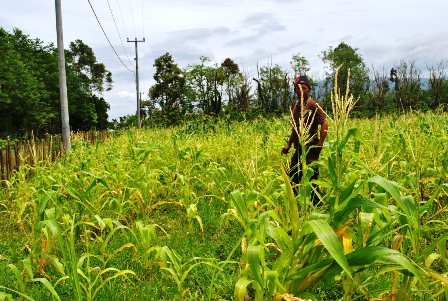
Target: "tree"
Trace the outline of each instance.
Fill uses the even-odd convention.
[[[247,111],[249,108],[252,97],[251,90],[252,89],[248,74],[239,73],[238,82],[236,85],[235,90],[235,96],[233,100],[234,108],[238,111]]]
[[[226,92],[228,99],[228,103],[229,107],[236,107],[235,98],[235,93],[236,93],[235,89],[237,85],[239,79],[241,78],[240,73],[239,67],[232,59],[228,58],[226,58],[221,64],[221,66],[225,74],[226,80]]]
[[[167,53],[155,59],[154,67],[156,68],[154,75],[154,79],[156,82],[149,90],[149,97],[154,100],[158,106],[160,106],[162,117],[165,118],[168,124],[175,124],[180,122],[180,119],[184,114],[188,106],[186,105],[184,92],[185,84],[185,78],[183,73],[174,61],[171,54]]]
[[[109,124],[108,119],[108,113],[107,113],[110,108],[110,105],[105,101],[103,97],[96,97],[95,95],[95,108],[97,115],[97,120],[96,129],[99,130],[105,130],[107,129]]]
[[[200,64],[189,65],[185,70],[186,84],[186,94],[187,98],[192,104],[200,109],[206,114],[213,114],[217,115],[220,114],[222,107],[222,102],[223,86],[226,79],[226,74],[223,67],[213,66],[207,66],[206,63],[211,62],[209,58],[201,55]]]
[[[108,91],[112,89],[112,73],[106,69],[104,64],[98,62],[92,48],[79,39],[70,43],[68,52],[66,50],[67,64],[67,84],[69,104],[70,123],[72,130],[80,130],[87,131],[95,128],[100,129],[105,128],[104,119],[108,119],[107,112],[108,107],[102,103],[100,96],[104,91]]]
[[[11,34],[0,27],[0,63],[2,67],[0,74],[0,124],[0,135],[21,137],[32,131],[37,136],[41,136],[46,133],[60,132],[61,119],[60,115],[58,69],[56,48],[51,44],[45,45],[38,39],[32,39],[15,28]],[[97,62],[92,49],[81,41],[77,41],[70,44],[70,48],[67,52],[67,81],[72,130],[89,130],[95,128],[105,128],[104,124],[107,120],[108,104],[99,96],[103,91],[111,88],[112,80],[111,74],[103,64]]]
[[[390,72],[390,81],[394,83],[394,89],[395,107],[403,110],[407,110],[411,108],[416,108],[418,103],[422,102],[423,96],[421,88],[420,75],[420,71],[416,69],[414,61],[407,61],[401,60],[399,65],[392,68]]]
[[[307,75],[310,69],[310,66],[308,60],[303,56],[299,53],[296,54],[293,54],[290,64],[293,70],[294,75],[293,73],[294,78],[300,75]]]
[[[13,33],[9,33],[0,27],[0,64],[2,68],[0,75],[0,117],[0,130],[3,135],[22,136],[31,131],[38,135],[42,132],[46,132],[53,129],[59,118],[59,113],[55,110],[58,93],[51,89],[57,89],[57,59],[52,45],[44,46],[41,40],[34,40],[25,35],[19,29],[14,29]]]
[[[336,71],[339,67],[338,74],[338,85],[340,88],[342,95],[345,95],[347,90],[347,80],[349,71],[350,69],[350,91],[354,96],[363,98],[368,90],[369,88],[369,81],[368,70],[364,62],[361,54],[359,53],[357,48],[353,48],[344,42],[342,42],[334,49],[330,46],[328,50],[322,52],[321,58],[325,64],[328,64],[328,70],[326,75],[325,84],[331,87],[333,82]],[[362,104],[362,101],[357,103]]]
[[[377,111],[383,110],[385,105],[386,95],[389,91],[389,83],[387,75],[383,67],[382,72],[381,72],[372,67],[373,73],[373,84],[370,91],[369,95],[371,100],[369,105],[370,105],[369,109],[373,109]]]
[[[84,89],[91,94],[95,92],[101,93],[105,91],[110,91],[112,88],[112,76],[111,72],[107,70],[104,64],[98,62],[92,48],[87,45],[81,40],[78,39],[70,43],[67,53],[67,64],[71,66],[78,74]]]
[[[270,65],[257,68],[258,74],[258,78],[253,78],[257,85],[258,105],[264,113],[281,112],[288,112],[290,107],[293,103],[293,95],[290,90],[290,80],[287,73],[278,65],[274,66]]]
[[[442,61],[437,64],[437,67],[432,66],[428,68],[429,70],[430,78],[428,84],[428,93],[430,98],[429,103],[430,103],[430,107],[434,109],[443,104],[448,104],[448,81],[446,78],[446,71],[447,67],[446,62]]]

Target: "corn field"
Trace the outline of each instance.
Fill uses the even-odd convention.
[[[47,135],[45,138],[37,139],[32,134],[30,139],[13,142],[7,140],[4,147],[0,147],[0,178],[2,186],[6,187],[6,181],[10,179],[15,172],[19,170],[21,165],[33,166],[36,164],[50,163],[56,160],[60,156],[63,151],[62,139],[60,135]],[[84,140],[93,143],[105,138],[111,136],[111,132],[102,132],[93,131],[89,132],[78,132],[72,133],[72,139]]]
[[[448,115],[444,113],[409,113],[405,115],[379,117],[368,120],[350,120],[341,111],[331,114],[328,135],[319,161],[320,177],[317,181],[322,206],[314,207],[310,201],[312,166],[303,165],[304,179],[298,187],[292,187],[287,175],[288,157],[279,153],[291,129],[290,118],[264,119],[236,123],[196,121],[177,128],[129,130],[93,144],[80,137],[73,139],[73,152],[65,153],[51,164],[22,165],[5,183],[0,193],[0,300],[372,300],[448,300],[448,259],[447,255],[448,219]]]

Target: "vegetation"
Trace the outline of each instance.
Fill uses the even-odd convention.
[[[60,114],[57,54],[55,47],[51,44],[45,45],[38,39],[32,39],[17,29],[10,34],[0,27],[0,64],[2,68],[0,75],[0,137],[4,139],[8,136],[16,138],[22,138],[33,131],[35,135],[40,136],[49,133],[56,133],[60,132],[61,119]],[[103,64],[97,62],[92,49],[81,41],[70,42],[70,49],[66,50],[67,64],[67,82],[71,127],[72,131],[94,129],[103,130],[107,128],[109,104],[100,96],[102,91],[110,89],[112,82],[111,74]]]
[[[330,77],[341,73],[342,83],[324,86],[321,103],[325,104],[331,122],[326,144],[319,161],[320,179],[312,182],[312,167],[301,161],[304,177],[300,185],[292,187],[286,171],[287,159],[281,157],[280,150],[289,134],[290,118],[283,116],[294,100],[290,89],[291,75],[272,63],[258,68],[256,96],[252,94],[249,79],[229,57],[219,65],[202,56],[200,63],[181,70],[168,52],[156,60],[155,85],[151,87],[145,111],[147,124],[163,120],[165,127],[121,131],[114,138],[91,144],[75,138],[71,150],[54,163],[39,162],[33,167],[23,164],[0,192],[0,300],[110,300],[118,299],[191,300],[448,300],[447,254],[448,186],[448,115],[442,109],[448,99],[444,65],[431,69],[428,87],[423,89],[420,76],[413,63],[403,61],[388,73],[375,71],[373,89],[368,82],[367,71],[357,50],[342,42],[337,48],[323,52],[323,59],[330,64]],[[12,34],[0,30],[0,59],[7,71],[0,74],[0,114],[13,117],[0,120],[5,134],[36,129],[51,131],[58,121],[55,82],[55,48],[30,39],[17,30]],[[107,118],[107,103],[96,96],[112,86],[111,75],[102,64],[97,62],[90,47],[78,40],[70,44],[68,55],[69,92],[76,101],[72,114],[79,130],[99,127]],[[296,53],[291,62],[294,75],[310,68],[305,58]],[[401,109],[403,114],[375,115],[370,119],[348,119],[349,113],[382,113]],[[311,205],[310,196],[315,183],[319,186],[320,208]],[[302,147],[309,138],[303,126],[295,125]],[[348,92],[353,84],[355,97]],[[122,120],[131,123],[135,116]]]
[[[311,185],[308,172],[296,198],[283,168],[280,149],[288,135],[289,118],[270,119],[260,118],[252,121],[226,122],[201,119],[178,127],[124,131],[114,139],[92,145],[81,140],[73,140],[73,150],[54,164],[41,164],[34,168],[24,167],[8,182],[8,188],[1,191],[0,248],[0,299],[108,300],[113,299],[197,300],[293,300],[297,298],[316,300],[444,300],[448,298],[447,260],[448,138],[448,115],[444,113],[415,113],[371,119],[348,120],[346,114],[353,104],[353,98],[345,99],[333,93],[334,112],[326,145],[319,160],[322,207],[313,207],[309,201]]]
[[[271,62],[263,66],[257,66],[257,75],[251,79],[249,75],[241,71],[238,65],[228,57],[219,65],[207,57],[200,57],[200,63],[189,65],[183,70],[178,67],[171,55],[168,53],[156,59],[155,67],[156,71],[155,79],[157,84],[150,88],[148,98],[144,105],[143,116],[145,125],[166,124],[169,117],[168,124],[178,124],[193,115],[202,114],[220,116],[233,119],[250,118],[260,116],[289,114],[289,110],[295,101],[292,84],[293,78],[299,74],[306,74],[310,71],[309,61],[299,53],[292,55],[290,72]],[[426,111],[430,109],[446,109],[448,101],[448,81],[446,77],[446,62],[442,61],[436,66],[430,66],[427,71],[429,78],[423,79],[421,70],[417,69],[414,61],[401,61],[389,71],[375,69],[374,65],[371,70],[367,69],[360,51],[341,41],[337,47],[323,51],[321,57],[326,66],[326,77],[321,80],[311,78],[313,96],[326,110],[331,110],[331,94],[333,90],[333,79],[338,69],[340,94],[345,95],[349,84],[351,93],[359,100],[353,110],[354,115],[360,117],[372,117],[379,114],[417,110]],[[163,114],[163,106],[154,94],[155,89],[167,94],[176,92],[181,114],[174,114],[170,116]],[[161,87],[158,75],[162,70],[166,78],[185,78],[185,86],[170,89],[168,83]],[[159,62],[168,56],[177,69],[162,69]],[[132,124],[132,117],[120,119],[121,126]]]
[[[255,76],[244,71],[229,57],[220,63],[213,62],[211,58],[203,56],[199,58],[199,62],[185,67],[178,66],[171,54],[167,53],[155,59],[154,85],[149,88],[146,99],[142,101],[141,117],[145,126],[176,125],[202,114],[236,120],[272,115],[279,116],[289,113],[289,108],[294,102],[292,83],[294,76],[309,73],[310,65],[306,58],[298,52],[292,55],[289,71],[271,61],[257,67]],[[414,61],[402,60],[389,70],[372,66],[371,71],[367,68],[360,50],[342,42],[321,52],[321,57],[326,66],[325,79],[309,78],[313,86],[312,95],[326,110],[331,110],[332,80],[338,67],[341,93],[345,95],[349,70],[351,75],[349,85],[354,96],[359,99],[352,114],[359,117],[372,117],[378,114],[415,110],[446,109],[448,98],[447,62],[443,61],[428,67],[427,72],[417,69]],[[60,131],[60,110],[56,52],[53,44],[45,45],[38,39],[32,39],[17,29],[10,33],[0,28],[0,62],[4,67],[0,77],[0,138],[22,138],[33,132],[37,137]],[[98,62],[92,49],[80,40],[71,43],[66,51],[70,126],[73,131],[103,130],[109,128],[128,127],[136,123],[136,116],[123,116],[109,124],[108,119],[109,104],[101,95],[112,88],[112,75],[102,63]]]

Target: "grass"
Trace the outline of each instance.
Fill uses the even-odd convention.
[[[7,264],[13,264],[22,270],[22,259],[29,259],[33,269],[33,278],[45,278],[53,285],[61,300],[72,300],[76,290],[68,279],[56,284],[57,280],[70,275],[70,259],[75,265],[84,254],[111,255],[106,265],[91,271],[93,275],[112,267],[120,271],[132,271],[135,275],[120,275],[106,283],[93,299],[98,300],[174,300],[234,300],[237,280],[256,281],[258,272],[283,281],[292,270],[282,269],[277,278],[269,273],[281,257],[273,245],[282,249],[279,241],[259,231],[265,223],[279,231],[276,223],[286,228],[288,224],[287,186],[282,177],[281,164],[288,158],[279,154],[289,132],[290,122],[286,119],[259,119],[254,121],[206,126],[195,124],[169,129],[128,130],[114,138],[91,145],[81,140],[74,140],[72,154],[66,154],[52,165],[40,165],[30,171],[24,168],[10,181],[10,188],[0,191],[0,287],[17,288],[17,279]],[[448,165],[448,117],[446,113],[415,113],[400,116],[389,116],[368,120],[348,120],[347,128],[357,127],[359,140],[350,138],[344,149],[343,167],[340,174],[341,193],[356,179],[354,188],[361,197],[379,201],[385,192],[384,203],[391,211],[375,208],[358,208],[364,215],[352,212],[341,223],[348,223],[353,246],[361,250],[372,233],[378,233],[378,245],[393,249],[394,236],[404,235],[408,239],[396,248],[419,266],[423,266],[433,252],[431,270],[447,279],[446,239],[437,242],[447,231]],[[320,214],[336,234],[337,239],[324,243],[325,247],[313,247],[317,238],[324,239],[317,229],[324,224],[312,224],[317,234],[302,233],[297,235],[313,243],[302,245],[309,251],[297,259],[304,268],[311,262],[322,263],[332,258],[326,251],[330,243],[338,243],[338,227],[326,214],[332,210],[337,213],[339,209],[331,207],[331,196],[337,190],[323,185],[325,205],[321,208],[309,208],[309,214],[301,222]],[[353,301],[364,299],[360,284],[370,297],[385,298],[393,293],[394,272],[385,270],[397,265],[365,266],[365,271],[348,266],[358,286],[352,294]],[[334,263],[321,280],[308,286],[305,291],[318,300],[342,300],[349,290],[347,276]],[[399,212],[403,210],[383,188],[367,181],[375,175],[396,182],[401,196],[411,195],[418,209],[426,208],[411,231],[403,232],[413,221],[400,222]],[[426,275],[426,284],[413,280],[408,281],[409,297],[447,300],[447,286]],[[79,225],[73,228],[73,258],[58,244],[57,238],[42,222],[54,220],[60,229],[64,241],[70,240],[70,225],[63,217],[74,219]],[[56,298],[41,282],[35,282],[24,272],[25,294],[36,300]],[[335,134],[330,125],[329,135],[321,157],[321,181],[328,181],[331,177],[328,160],[332,155]],[[282,293],[279,285],[272,288],[269,281],[261,279],[259,287],[245,286],[249,295],[255,296],[255,291],[262,290],[264,295]],[[115,227],[121,227],[102,248],[101,241],[111,233],[112,228],[102,228],[96,216],[113,221]],[[158,225],[145,243],[135,222],[147,226]],[[374,224],[362,226],[358,216],[368,216],[369,210],[378,219]],[[245,217],[238,213],[235,192],[241,193]],[[243,236],[252,247],[250,257],[241,246]],[[405,285],[407,274],[399,272],[397,286]],[[58,258],[64,268],[63,274],[58,270],[53,258]],[[281,282],[289,292],[299,284]],[[379,272],[384,273],[385,281],[375,276]],[[19,294],[4,290],[18,300]],[[242,217],[243,225],[236,220]],[[430,206],[424,207],[430,199]]]

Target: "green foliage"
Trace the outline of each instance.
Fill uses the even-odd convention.
[[[55,109],[55,98],[58,94],[53,89],[57,88],[57,58],[52,46],[44,46],[40,39],[32,40],[17,29],[11,34],[0,27],[0,62],[3,67],[0,77],[0,113],[1,117],[0,126],[2,136],[17,134],[23,135],[28,131],[33,130],[37,133],[41,133],[41,127],[43,127],[43,132],[52,130],[58,120],[58,113]]]
[[[349,83],[351,93],[356,98],[364,99],[365,96],[370,84],[369,80],[368,71],[361,54],[359,53],[357,48],[354,48],[343,42],[342,42],[335,48],[329,46],[329,49],[322,52],[322,59],[325,64],[328,64],[327,69],[328,67],[327,75],[325,79],[325,85],[332,87],[327,90],[332,90],[333,88],[332,83],[337,69],[339,68],[338,75],[338,87],[340,90],[341,95],[346,95]]]
[[[292,59],[290,63],[294,71],[294,77],[301,75],[307,75],[310,70],[310,65],[307,59],[299,53],[292,55]]]
[[[269,65],[258,68],[258,79],[254,78],[257,84],[257,89],[258,101],[257,106],[266,114],[272,112],[282,112],[284,113],[289,112],[290,107],[294,102],[294,95],[291,91],[290,87],[290,79],[287,73],[278,65],[273,66]]]
[[[31,39],[17,28],[10,34],[0,27],[0,63],[3,67],[0,77],[0,133],[0,137],[12,136],[21,138],[33,131],[35,135],[42,136],[47,133],[60,132],[60,113],[57,56],[56,50],[52,44],[46,45],[38,39]],[[110,73],[103,64],[97,62],[92,49],[81,41],[78,40],[70,44],[70,49],[66,51],[67,59],[67,78],[70,118],[70,125],[73,130],[106,129],[107,125],[107,112],[109,105],[97,94],[111,88],[112,79]]]
[[[65,154],[53,164],[44,164],[20,169],[0,195],[0,299],[56,300],[52,287],[61,300],[93,299],[98,300],[124,299],[181,300],[284,299],[339,300],[379,299],[443,301],[446,297],[448,166],[448,117],[446,113],[412,113],[365,119],[346,119],[346,107],[334,106],[340,108],[339,116],[332,113],[328,136],[319,161],[320,179],[312,183],[309,171],[313,166],[304,165],[305,178],[295,197],[279,151],[288,132],[289,118],[253,118],[237,122],[221,117],[200,116],[181,126],[119,131],[114,137],[92,145],[78,138],[73,139],[73,152]],[[319,184],[322,207],[314,207],[310,201],[311,184]],[[353,98],[337,100],[350,106]]]
[[[154,75],[154,80],[157,82],[149,89],[149,97],[160,107],[162,118],[169,124],[167,125],[178,124],[188,108],[188,105],[185,101],[184,86],[185,88],[185,78],[182,72],[172,58],[171,54],[166,53],[155,60],[154,66],[156,69]]]

